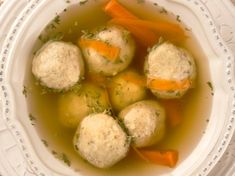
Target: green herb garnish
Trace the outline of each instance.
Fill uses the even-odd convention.
[[[41,139],[41,140],[46,147],[48,147],[49,146],[47,141],[43,139]]]
[[[82,5],[83,5],[89,1],[87,0],[80,0],[79,4]]]
[[[44,35],[46,36],[41,35],[37,38],[43,43],[45,43],[49,41],[59,41],[63,39],[64,35],[62,32],[58,32],[50,35]]]
[[[64,153],[59,153],[53,150],[52,149],[52,154],[58,159],[62,161],[69,166],[71,165],[71,163],[66,154]]]
[[[59,25],[61,20],[60,21],[60,16],[58,15],[57,14],[53,21],[55,23]]]
[[[23,86],[23,91],[22,92],[25,97],[27,97],[27,87],[25,86]]]
[[[67,156],[68,155],[66,155],[63,153],[62,152],[61,159],[62,161],[69,166],[71,165],[71,163]]]
[[[160,11],[160,13],[163,13],[168,14],[168,12],[163,6]]]
[[[178,15],[177,14],[176,19],[178,22],[181,22],[180,16]]]
[[[214,92],[214,89],[212,84],[209,80],[207,83],[207,84],[211,90],[211,95],[214,95],[213,90]]]
[[[36,118],[30,113],[29,115],[29,119],[30,119],[32,125],[35,125]]]

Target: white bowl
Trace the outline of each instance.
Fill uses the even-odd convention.
[[[26,71],[30,66],[28,61],[32,56],[32,50],[36,41],[38,36],[48,23],[54,18],[56,13],[60,13],[66,7],[79,2],[78,0],[74,0],[69,3],[64,0],[32,0],[28,3],[25,1],[14,1],[4,4],[4,11],[1,12],[0,19],[7,18],[1,27],[1,32],[6,31],[6,37],[0,38],[1,43],[0,48],[0,88],[1,106],[0,131],[3,131],[4,136],[0,143],[6,152],[0,158],[5,158],[6,162],[3,166],[8,167],[8,175],[20,175],[29,174],[42,176],[61,175],[82,175],[80,171],[76,171],[57,160],[46,148],[42,143],[37,131],[32,125],[28,117],[28,109],[26,100],[22,92],[23,88]],[[155,3],[180,16],[181,20],[189,27],[191,27],[194,34],[208,60],[209,66],[209,70],[214,88],[214,93],[211,112],[209,118],[210,120],[203,135],[198,144],[188,156],[175,168],[171,170],[167,170],[163,175],[175,175],[179,176],[198,175],[207,175],[217,162],[224,152],[233,134],[235,126],[235,102],[234,65],[234,58],[219,35],[210,14],[203,4],[198,0],[147,0],[154,6]],[[147,175],[154,175],[155,170],[150,170]],[[100,1],[93,1],[88,3],[100,3]],[[141,1],[134,1],[140,3]]]

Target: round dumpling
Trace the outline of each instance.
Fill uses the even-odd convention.
[[[112,117],[108,115],[101,113],[96,114],[92,114],[84,118],[77,129],[73,141],[75,150],[86,160],[93,165],[100,168],[105,168],[109,167],[113,165],[122,159],[126,156],[130,145],[130,141],[123,129],[120,126],[116,120]]]
[[[157,143],[162,140],[163,136],[164,138],[166,122],[165,121],[165,111],[156,101],[150,100],[143,100],[145,101],[140,101],[133,104],[127,107],[120,112],[119,117],[123,122],[129,133],[133,139],[133,145],[136,147],[145,147],[150,146]]]
[[[149,53],[147,57],[145,67],[145,71],[147,78],[147,85],[150,89],[157,97],[162,98],[170,99],[171,98],[181,98],[189,89],[193,87],[193,83],[195,79],[196,75],[196,69],[195,65],[194,60],[187,50],[180,48],[168,42],[163,43],[158,46],[154,46]]]
[[[79,39],[79,44],[82,50],[88,68],[90,72],[102,74],[106,76],[111,76],[115,75],[123,70],[128,67],[132,60],[134,56],[135,50],[135,43],[129,31],[119,26],[106,26],[98,29],[92,33],[88,33],[82,36],[80,40]]]
[[[138,101],[143,100],[146,96],[146,91],[144,78],[135,71],[133,70],[127,70],[125,71],[120,73],[111,79],[111,82],[109,86],[109,97],[113,108],[117,111],[119,111],[129,105]]]
[[[32,64],[32,71],[34,75],[40,82],[44,86],[54,89],[60,90],[64,89],[68,89],[73,86],[80,81],[84,74],[84,65],[82,56],[80,51],[78,47],[72,44],[64,42],[58,41],[50,41],[43,46],[36,54],[33,59]]]
[[[70,128],[76,128],[81,120],[86,116],[90,114],[91,113],[100,112],[104,112],[105,110],[110,108],[106,90],[101,87],[95,85],[90,83],[84,83],[79,91],[71,91],[61,95],[59,98],[58,103],[58,114],[60,123],[64,126]]]

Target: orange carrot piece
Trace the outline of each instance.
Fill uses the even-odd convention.
[[[146,162],[150,162],[149,161],[139,150],[139,149],[132,145],[131,147],[136,154],[143,160]]]
[[[154,90],[164,91],[171,90],[179,90],[186,89],[190,88],[192,83],[191,82],[189,79],[185,79],[180,81],[176,81],[160,79],[151,79],[147,80],[147,87]]]
[[[122,77],[123,79],[129,82],[131,82],[138,85],[142,86],[146,86],[146,81],[145,77],[138,74],[139,73],[132,72],[129,72],[125,73]]]
[[[109,15],[114,18],[126,18],[137,19],[139,18],[135,16],[135,15],[130,12],[115,0],[110,0],[106,5],[104,8],[104,12],[105,12]]]
[[[110,20],[114,23],[122,25],[125,27],[125,24],[129,24],[128,25],[137,27],[138,29],[142,29],[151,31],[155,33],[155,35],[162,36],[167,39],[169,40],[176,41],[181,41],[187,38],[186,37],[186,36],[183,29],[178,25],[160,21],[150,21],[138,19],[126,18],[115,18],[112,20]]]
[[[169,127],[174,127],[178,126],[181,122],[182,118],[181,111],[181,105],[180,100],[174,99],[170,99],[172,100],[161,100],[161,102],[164,107],[166,111],[167,118],[168,124],[171,126]]]
[[[98,74],[91,74],[91,73],[87,75],[86,78],[86,79],[90,81],[98,84],[99,85],[105,85],[106,83],[106,77]]]
[[[125,28],[130,31],[137,41],[140,44],[145,47],[151,47],[158,42],[159,38],[154,32],[145,27],[141,27],[130,24],[128,21],[124,20],[121,19],[123,18],[115,18],[111,20],[110,19],[109,23],[114,24],[120,25],[124,27]]]
[[[139,151],[149,162],[170,167],[172,167],[171,168],[176,166],[178,159],[178,152],[174,150],[167,150],[163,151],[155,150],[139,149]]]
[[[90,47],[94,49],[107,59],[111,61],[115,61],[118,57],[120,52],[120,48],[112,46],[104,42],[96,40],[84,39],[80,39],[79,41],[79,45],[85,47]]]
[[[138,42],[145,47],[150,47],[152,46],[158,41],[159,37],[153,32],[145,27],[139,28],[138,26],[134,26],[131,24],[125,22],[119,21],[119,18],[130,19],[138,19],[138,17],[133,14],[115,0],[110,0],[106,5],[104,9],[105,13],[109,14],[112,18],[116,18],[110,21],[110,23],[120,25],[124,27],[131,32]]]

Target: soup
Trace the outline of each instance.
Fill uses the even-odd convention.
[[[195,87],[191,89],[177,101],[181,106],[180,110],[181,120],[180,124],[175,127],[170,127],[168,123],[165,137],[160,142],[150,147],[150,149],[164,150],[169,149],[177,150],[179,154],[179,160],[177,164],[183,162],[185,158],[189,156],[199,141],[203,134],[208,121],[212,98],[212,86],[210,83],[210,77],[208,71],[208,65],[204,63],[207,60],[190,31],[180,22],[180,18],[172,14],[156,4],[140,3],[119,1],[133,13],[142,19],[153,21],[163,21],[180,24],[185,30],[185,33],[189,36],[187,40],[174,42],[178,46],[185,48],[193,55],[196,63],[197,75]],[[42,141],[55,157],[74,169],[85,175],[137,175],[149,175],[149,171],[155,169],[154,175],[162,174],[170,171],[171,168],[146,162],[132,149],[128,152],[128,156],[110,168],[106,169],[99,169],[91,165],[80,157],[74,149],[73,143],[73,139],[76,129],[67,128],[58,121],[58,102],[61,95],[66,94],[66,91],[59,92],[48,89],[40,85],[33,75],[30,70],[25,82],[25,91],[27,91],[27,96],[28,104],[31,114],[29,115],[31,120],[41,137]],[[68,8],[53,20],[41,34],[35,46],[35,52],[48,40],[61,40],[66,42],[70,42],[77,45],[78,40],[83,34],[83,30],[92,30],[100,26],[104,26],[111,18],[102,10],[105,3],[101,2],[87,2],[83,4],[74,5]],[[143,70],[138,74],[144,75],[143,69],[144,65],[144,58],[147,54],[147,50],[137,43],[136,53],[131,63],[127,69]],[[162,101],[148,90],[144,99]],[[90,81],[98,85],[100,81],[89,79],[85,70],[85,81]],[[119,110],[114,109],[113,112],[117,117]],[[110,75],[106,77],[110,80]]]

